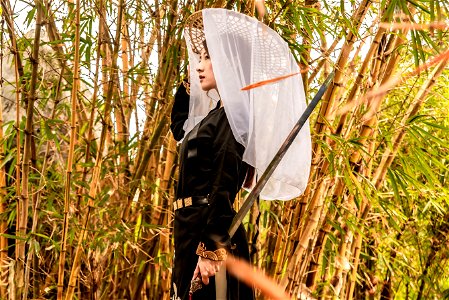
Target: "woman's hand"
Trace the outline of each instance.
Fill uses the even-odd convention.
[[[215,275],[219,270],[223,263],[223,261],[216,261],[205,258],[199,256],[197,265],[194,272],[192,280],[199,276],[200,274],[203,284],[208,285],[209,283],[209,277],[215,276]]]

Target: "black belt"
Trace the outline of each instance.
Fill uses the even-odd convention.
[[[187,207],[194,205],[199,205],[208,204],[208,200],[207,196],[191,196],[193,197],[181,198],[180,198],[173,202],[174,211],[175,210],[182,208]]]

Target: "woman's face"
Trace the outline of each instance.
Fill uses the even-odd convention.
[[[204,91],[208,91],[212,89],[217,88],[216,81],[215,79],[211,61],[209,55],[205,49],[203,49],[200,54],[200,61],[197,70],[198,73],[201,86]]]

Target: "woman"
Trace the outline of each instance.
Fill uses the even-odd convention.
[[[214,275],[218,272],[228,251],[249,261],[248,247],[243,228],[240,229],[231,242],[227,231],[235,214],[232,208],[232,203],[244,180],[248,167],[242,160],[244,149],[234,138],[220,100],[215,108],[192,130],[185,136],[180,148],[180,175],[177,188],[176,197],[182,201],[176,202],[174,231],[175,247],[175,258],[173,276],[173,295],[182,299],[187,299],[192,279],[200,276],[204,286],[193,294],[193,299],[214,299],[216,296]],[[175,95],[175,102],[172,113],[172,131],[177,140],[183,137],[182,126],[187,118],[189,97],[183,84]],[[200,54],[200,62],[196,71],[203,91],[209,91],[217,88],[210,58],[205,46]],[[253,299],[252,289],[231,278],[227,278],[228,286],[226,293],[230,299]]]
[[[235,214],[232,208],[234,200],[252,166],[258,175],[262,173],[304,109],[305,103],[300,79],[295,78],[247,92],[239,91],[243,87],[254,82],[299,71],[297,65],[285,42],[273,31],[253,18],[223,9],[208,9],[190,16],[185,32],[186,42],[189,54],[190,78],[190,96],[184,84],[177,90],[173,107],[171,129],[176,140],[181,140],[179,178],[176,191],[174,230],[175,254],[172,278],[172,299],[188,299],[192,279],[200,278],[204,286],[192,294],[192,299],[254,299],[254,294],[251,288],[223,274],[222,262],[228,253],[249,260],[248,247],[243,227],[239,229],[231,240],[227,232]],[[298,137],[261,194],[261,198],[286,200],[297,196],[304,190],[310,163],[303,160],[310,157],[310,137],[307,127]],[[250,186],[252,182],[249,175],[246,183]]]

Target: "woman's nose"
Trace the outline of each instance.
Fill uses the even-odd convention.
[[[197,72],[201,72],[204,71],[204,68],[202,60],[198,65],[196,69]]]

